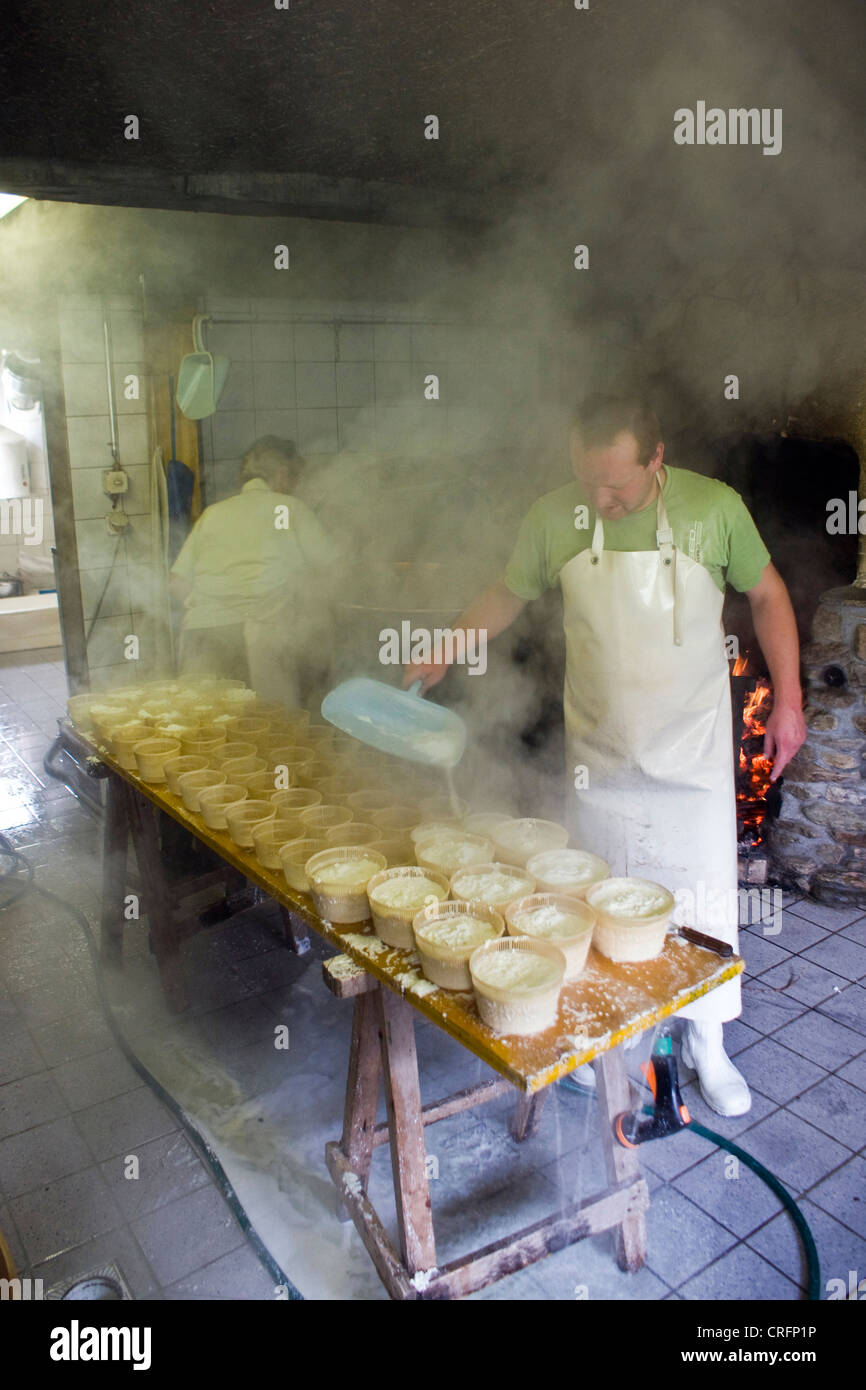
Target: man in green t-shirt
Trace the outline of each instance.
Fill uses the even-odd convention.
[[[721,619],[726,584],[746,593],[775,694],[764,746],[776,779],[805,739],[796,621],[787,591],[741,498],[723,482],[664,464],[660,425],[650,406],[636,398],[593,397],[579,411],[569,440],[575,482],[541,498],[529,511],[502,579],[471,603],[454,625],[496,636],[511,624],[528,603],[558,582],[562,592],[566,649],[564,703],[569,779],[575,779],[569,814],[574,843],[607,859],[612,875],[646,879],[669,888],[676,897],[675,919],[736,945],[738,918],[736,819],[729,676]],[[682,1056],[695,1068],[706,1103],[723,1115],[745,1114],[751,1103],[748,1086],[724,1051],[722,1024],[740,1013],[739,979],[735,978],[679,1012],[687,1020]],[[425,690],[443,677],[444,664],[409,667],[404,683],[422,677]]]

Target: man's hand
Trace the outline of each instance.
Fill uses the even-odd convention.
[[[484,630],[488,640],[492,640],[513,623],[525,606],[526,600],[521,599],[511,592],[502,579],[482,593],[466,608],[453,625],[452,630],[467,629]],[[404,689],[418,679],[422,679],[422,691],[425,692],[440,681],[448,670],[448,664],[419,664],[408,665],[405,669],[402,684]]]
[[[776,704],[767,720],[763,749],[764,756],[773,760],[774,765],[770,781],[776,781],[785,767],[805,741],[807,732],[802,710],[793,704]]]
[[[407,665],[404,669],[404,674],[401,684],[401,688],[406,689],[419,679],[422,679],[422,694],[442,680],[448,669],[447,663],[437,665],[432,664],[426,665],[421,664]]]
[[[770,781],[775,781],[806,739],[806,728],[802,708],[802,694],[799,677],[799,645],[796,620],[786,586],[772,563],[768,563],[758,584],[746,592],[751,608],[755,632],[766,661],[773,687],[774,707],[767,721],[763,750],[764,756],[775,761]]]

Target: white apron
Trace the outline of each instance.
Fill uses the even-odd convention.
[[[657,551],[605,551],[603,521],[597,514],[591,547],[572,558],[561,570],[566,648],[564,705],[569,782],[574,843],[607,859],[613,875],[642,876],[668,887],[678,898],[673,921],[707,931],[737,947],[738,920],[736,814],[729,676],[721,620],[723,597],[707,570],[675,548],[661,492],[657,510]],[[680,1017],[723,1022],[740,1014],[739,977],[680,1011]]]
[[[299,654],[293,641],[292,610],[288,605],[282,611],[272,607],[260,618],[248,618],[244,624],[244,637],[250,686],[261,698],[295,708],[301,704],[301,696],[298,669]]]

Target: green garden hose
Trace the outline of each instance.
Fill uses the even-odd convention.
[[[807,1296],[810,1301],[819,1301],[821,1297],[820,1263],[816,1246],[809,1226],[795,1200],[777,1177],[756,1159],[730,1140],[692,1119],[687,1127],[711,1142],[724,1149],[746,1164],[774,1193],[782,1202],[794,1222],[803,1245],[806,1257],[808,1275]]]

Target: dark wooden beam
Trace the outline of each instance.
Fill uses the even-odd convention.
[[[52,201],[171,210],[214,212],[250,216],[296,217],[416,226],[465,224],[487,226],[497,215],[497,200],[488,192],[413,186],[370,180],[305,173],[229,172],[206,174],[177,174],[155,169],[10,158],[0,159],[0,186],[4,191]]]

